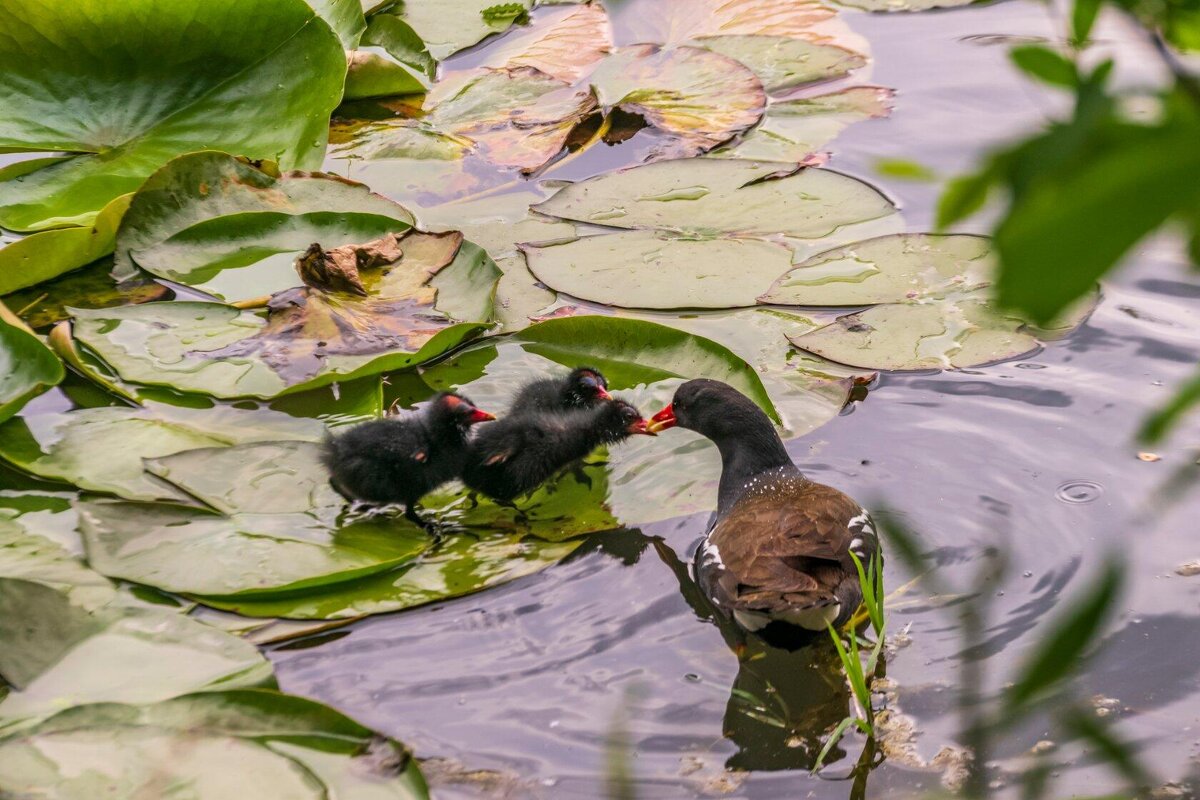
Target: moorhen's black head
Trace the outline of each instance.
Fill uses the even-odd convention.
[[[495,416],[478,408],[466,397],[455,392],[444,392],[435,396],[426,410],[430,423],[434,428],[452,427],[464,432],[473,425],[480,422],[494,420]]]
[[[610,402],[603,404],[595,422],[596,429],[605,443],[616,443],[634,434],[655,435],[649,428],[648,424],[636,407],[622,399],[614,398]]]
[[[774,428],[765,413],[751,400],[728,384],[710,379],[693,379],[679,386],[670,404],[652,417],[650,428],[655,432],[677,426],[695,431],[716,442],[751,435],[764,430],[775,436]]]
[[[607,390],[607,380],[599,370],[592,367],[581,366],[574,369],[565,379],[562,395],[563,405],[568,408],[585,407],[599,401],[613,399]]]

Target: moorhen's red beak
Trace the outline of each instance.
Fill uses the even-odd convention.
[[[607,401],[611,401],[613,399],[612,395],[608,392],[606,388],[597,384],[596,386],[597,396],[603,400]]]
[[[637,434],[653,436],[657,435],[650,427],[648,423],[645,419],[638,419],[627,428],[627,432],[631,434]]]
[[[677,422],[674,412],[673,403],[660,411],[653,416],[648,426],[648,432],[656,434],[658,432],[675,426]]]
[[[477,408],[472,411],[469,420],[472,424],[487,421],[493,421],[497,418],[492,414]]]

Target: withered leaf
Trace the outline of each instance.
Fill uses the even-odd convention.
[[[366,297],[368,293],[360,278],[360,270],[388,265],[400,259],[403,253],[399,243],[403,235],[390,233],[378,239],[364,244],[351,244],[327,250],[323,249],[319,243],[313,243],[304,254],[297,259],[296,270],[305,285],[327,292],[346,292]]]

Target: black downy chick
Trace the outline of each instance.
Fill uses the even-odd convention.
[[[654,435],[647,428],[647,422],[633,405],[618,398],[593,407],[559,412],[542,411],[509,417],[480,431],[468,444],[466,462],[462,477],[467,486],[503,503],[536,488],[565,467],[585,457],[600,445],[619,443],[634,434]]]
[[[347,499],[376,504],[405,504],[408,518],[423,525],[413,508],[417,500],[437,487],[459,476],[465,462],[469,429],[477,423],[496,418],[477,408],[464,396],[451,392],[438,394],[421,412],[401,418],[387,418],[363,423],[340,435],[327,437],[322,461],[330,471],[332,486]]]
[[[514,398],[510,406],[509,415],[525,414],[548,411],[562,411],[589,407],[612,399],[607,390],[607,380],[600,371],[592,367],[581,366],[574,369],[565,377],[540,379],[525,384]]]

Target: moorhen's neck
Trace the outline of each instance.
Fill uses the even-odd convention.
[[[793,463],[776,431],[766,416],[753,415],[736,435],[729,435],[714,439],[722,458],[722,473],[719,488],[717,513],[720,518],[726,514],[754,478],[773,472],[776,476],[799,475],[799,470]]]

